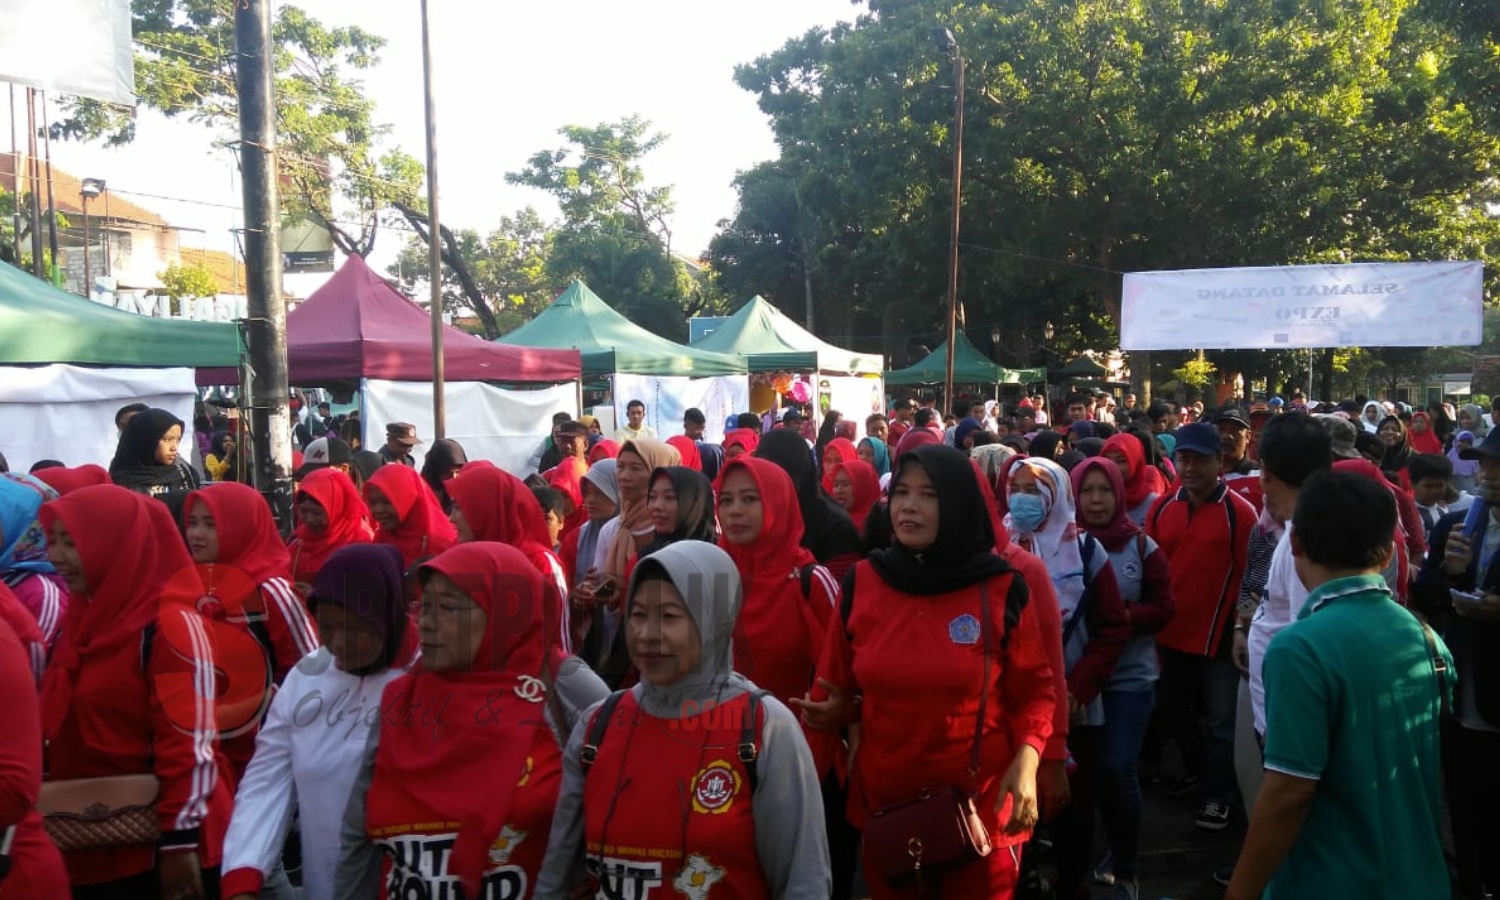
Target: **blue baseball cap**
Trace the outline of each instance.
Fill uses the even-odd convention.
[[[1176,434],[1176,443],[1174,453],[1186,451],[1198,453],[1207,456],[1220,456],[1222,446],[1219,433],[1214,426],[1206,423],[1194,423],[1179,428]]]

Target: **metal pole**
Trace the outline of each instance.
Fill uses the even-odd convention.
[[[429,0],[421,0],[424,95],[424,112],[426,136],[426,161],[428,193],[429,240],[429,266],[431,337],[433,360],[433,408],[434,438],[445,438],[445,410],[442,307],[442,235],[439,214],[436,117],[431,44],[431,23]]]
[[[952,209],[946,328],[947,346],[945,365],[944,397],[945,411],[952,409],[956,335],[960,221],[961,215],[961,191],[965,74],[961,47],[955,42],[952,49],[956,82],[953,174],[952,179]]]
[[[250,386],[253,483],[267,499],[283,533],[291,530],[291,429],[288,408],[288,382],[284,302],[281,292],[280,224],[274,101],[271,56],[271,0],[240,0],[235,5],[236,75],[239,99],[242,188],[245,222],[246,287],[248,312],[244,335],[252,373]]]
[[[49,280],[56,286],[60,286],[59,271],[59,249],[56,223],[57,219],[53,185],[53,174],[50,150],[50,129],[47,122],[48,116],[45,92],[41,92],[41,109],[45,159],[48,218],[49,247],[51,256],[51,264],[49,268]]]
[[[89,242],[90,240],[88,210],[89,197],[87,193],[81,192],[82,204],[83,232],[83,264],[84,268],[83,291],[84,297],[92,297],[91,282],[91,271]]]
[[[40,174],[37,153],[35,107],[35,89],[27,87],[28,161],[28,186],[30,193],[30,201],[33,261],[32,270],[36,277],[46,279],[43,246],[41,221]]]
[[[13,243],[14,263],[18,268],[21,264],[21,201],[23,194],[21,186],[21,165],[22,161],[16,131],[16,96],[15,87],[12,83],[9,87],[10,127],[14,193],[13,198]]]

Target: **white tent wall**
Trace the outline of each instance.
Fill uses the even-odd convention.
[[[682,433],[682,414],[686,409],[696,407],[705,414],[706,422],[703,440],[712,443],[722,442],[724,434],[724,425],[727,418],[749,409],[749,379],[743,375],[717,376],[694,379],[683,377],[616,374],[611,377],[616,421],[622,425],[627,422],[626,408],[630,400],[641,400],[646,406],[646,422],[662,440]]]
[[[38,459],[57,459],[72,467],[92,462],[107,468],[119,443],[113,417],[120,407],[137,402],[171,411],[186,424],[181,446],[186,456],[197,463],[192,425],[197,391],[193,368],[118,368],[100,369],[60,364],[35,367],[0,367],[0,447],[13,471],[25,472]]]
[[[856,430],[856,443],[866,436],[865,419],[874,412],[884,412],[884,391],[882,378],[832,375],[813,375],[819,398],[818,419],[821,428],[823,405],[821,399],[825,394],[828,398],[827,410],[839,412],[845,420],[854,422]]]
[[[509,390],[478,382],[448,382],[445,389],[447,437],[460,443],[470,461],[485,459],[523,479],[532,472],[525,464],[539,443],[550,435],[551,416],[558,411],[578,415],[577,382],[570,382],[534,390]],[[386,423],[405,422],[415,425],[422,442],[412,453],[419,469],[433,439],[432,384],[368,379],[363,381],[362,419],[365,431],[364,446],[375,451],[384,443]]]

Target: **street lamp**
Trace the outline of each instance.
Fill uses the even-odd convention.
[[[998,326],[993,326],[990,331],[993,352],[998,356],[998,347],[1001,336],[1001,332]]]
[[[1054,327],[1052,322],[1049,320],[1045,322],[1044,329],[1044,338],[1047,342],[1051,342],[1055,335]]]
[[[958,43],[950,28],[933,28],[932,35],[939,50],[949,55],[954,63],[955,85],[955,110],[954,121],[951,231],[947,307],[947,349],[945,365],[944,403],[951,407],[953,387],[956,331],[962,162],[962,149],[964,118],[964,60]]]
[[[88,208],[90,200],[96,198],[106,191],[106,183],[103,179],[86,178],[81,181],[82,208],[84,232],[83,241],[84,278],[84,296],[92,298],[90,254],[89,245],[90,241]]]

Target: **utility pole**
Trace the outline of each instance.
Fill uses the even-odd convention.
[[[244,239],[248,314],[243,331],[250,365],[250,383],[242,386],[249,394],[254,485],[267,499],[283,533],[291,529],[291,428],[288,409],[288,384],[285,307],[281,291],[282,262],[279,243],[280,223],[274,99],[272,81],[271,0],[236,0],[235,11],[236,74],[240,117],[240,153],[245,226]]]
[[[961,213],[961,189],[964,119],[965,64],[961,48],[950,29],[936,28],[933,33],[939,49],[949,54],[953,60],[955,83],[955,104],[953,142],[952,205],[950,227],[950,250],[947,297],[945,374],[943,402],[940,412],[946,413],[952,409],[957,323],[959,315],[958,290],[959,240]]]
[[[421,0],[425,130],[426,140],[426,173],[428,189],[430,312],[433,362],[433,405],[434,439],[445,438],[445,373],[443,353],[442,288],[442,234],[439,215],[436,120],[431,41],[431,19],[428,0]]]
[[[35,88],[27,88],[26,93],[28,106],[27,113],[28,139],[28,185],[30,193],[31,238],[33,257],[32,271],[36,277],[46,279],[42,226],[41,189],[40,172],[36,136],[35,97]]]
[[[49,281],[56,287],[61,287],[59,264],[60,256],[56,223],[57,218],[53,187],[53,174],[50,147],[50,128],[48,124],[48,117],[46,95],[42,91],[41,98],[42,125],[45,151],[46,189],[49,244],[51,259],[48,274]]]

